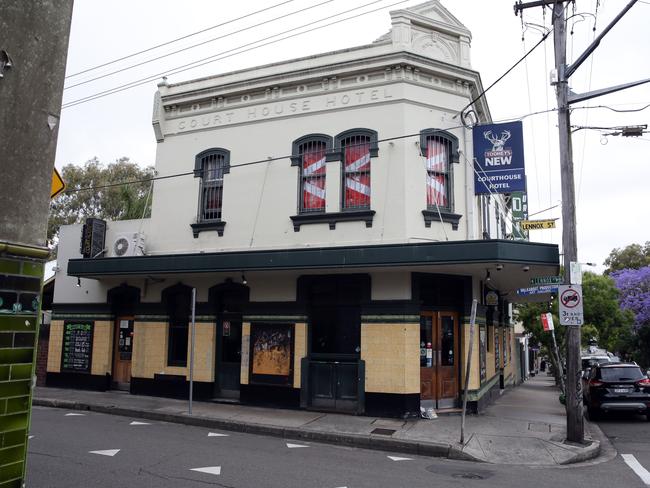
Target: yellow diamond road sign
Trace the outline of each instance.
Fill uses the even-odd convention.
[[[53,170],[51,190],[51,199],[53,198],[63,191],[67,187],[55,167]]]
[[[519,222],[521,230],[530,230],[547,229],[551,229],[555,228],[555,220],[523,220]]]

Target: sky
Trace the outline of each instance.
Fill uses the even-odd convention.
[[[107,164],[125,156],[143,166],[154,165],[156,146],[151,120],[156,85],[166,73],[170,84],[288,59],[369,44],[390,29],[389,11],[417,5],[422,1],[374,0],[245,0],[234,2],[207,0],[113,0],[109,2],[75,0],[56,162],[59,169],[68,164],[80,165],[94,157]],[[650,83],[574,105],[572,114],[573,136],[579,261],[597,263],[593,271],[602,272],[604,260],[612,249],[650,240],[650,211],[648,183],[650,179],[650,132],[638,138],[604,135],[616,130],[580,129],[585,126],[606,128],[647,124],[650,113]],[[494,122],[523,119],[526,168],[530,213],[547,210],[530,218],[559,218],[561,201],[557,120],[555,92],[547,80],[554,63],[552,36],[486,94]],[[442,4],[472,32],[471,67],[480,73],[484,87],[488,87],[539,41],[552,21],[550,9],[528,8],[521,17],[513,15],[514,0],[441,0]],[[650,0],[638,1],[603,40],[597,50],[571,77],[570,87],[576,94],[650,77],[650,28]],[[577,0],[568,26],[567,57],[573,62],[629,1],[625,0]],[[531,241],[561,244],[562,221],[556,229],[531,231]],[[211,56],[213,61],[182,72],[176,68]],[[148,51],[91,71],[85,70],[143,51]],[[147,49],[185,36],[190,36],[151,51]],[[276,40],[321,26],[325,27],[271,43]],[[330,26],[323,25],[360,14],[365,14]],[[83,101],[98,94],[99,98]]]

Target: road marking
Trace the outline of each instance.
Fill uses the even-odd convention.
[[[89,451],[89,453],[106,456],[112,457],[116,455],[120,450],[121,449],[108,449],[110,450],[105,450]]]
[[[310,446],[297,444],[288,443],[286,444],[287,448],[306,448]]]
[[[209,432],[208,435],[208,437],[223,437],[230,436],[227,434],[219,433]]]
[[[621,454],[622,457],[626,463],[641,479],[647,486],[650,486],[650,472],[644,468],[632,454]]]
[[[129,425],[133,426],[138,425],[152,425],[149,423],[136,421],[132,421]]]
[[[221,467],[219,466],[212,466],[214,467],[193,468],[189,470],[215,475],[220,475],[221,473]]]
[[[29,434],[28,439],[32,439],[36,436],[33,435],[30,435]]]
[[[81,413],[66,413],[65,416],[85,416],[85,414]]]
[[[394,461],[403,461],[414,460],[411,458],[404,457],[390,456],[386,456],[390,459]]]

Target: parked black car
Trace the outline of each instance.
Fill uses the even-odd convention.
[[[595,419],[602,413],[613,411],[627,411],[633,413],[645,414],[648,421],[650,421],[650,379],[643,373],[638,365],[629,363],[602,363],[592,367],[585,385],[584,396],[590,419]]]

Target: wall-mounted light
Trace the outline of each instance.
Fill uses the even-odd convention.
[[[496,270],[499,271],[501,271],[503,268],[503,264],[497,264],[496,266]]]
[[[247,280],[244,274],[242,273],[241,279],[243,284],[245,285],[247,284]]]
[[[77,280],[76,286],[79,287],[81,287],[81,284],[80,277],[78,277]]]
[[[523,266],[522,269],[523,272],[527,272],[530,271],[530,267],[528,266]]]
[[[486,273],[485,282],[488,283],[491,281],[491,277],[490,272],[489,270],[486,270]]]

